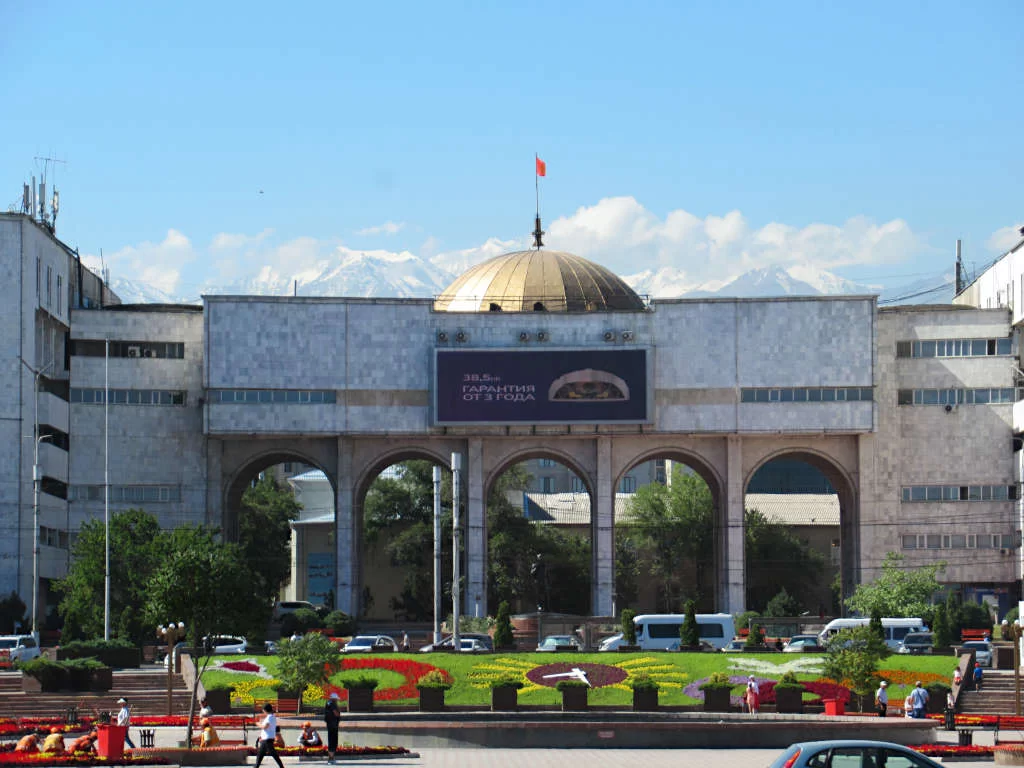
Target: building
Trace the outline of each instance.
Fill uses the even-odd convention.
[[[106,465],[114,510],[143,505],[165,524],[208,523],[236,535],[241,494],[259,473],[286,462],[317,468],[328,481],[334,502],[332,530],[297,548],[296,598],[327,591],[340,609],[359,615],[368,556],[361,546],[362,503],[370,484],[384,468],[414,457],[445,465],[458,453],[465,496],[464,609],[469,614],[487,612],[485,498],[494,480],[511,465],[530,460],[556,461],[578,478],[587,496],[593,559],[590,602],[595,615],[613,611],[616,494],[638,466],[680,462],[706,479],[716,503],[714,603],[722,611],[744,609],[743,509],[747,493],[828,493],[838,507],[838,562],[844,593],[876,573],[887,551],[903,552],[911,565],[947,560],[946,578],[966,593],[1008,605],[1018,593],[1017,469],[1013,445],[1018,350],[1008,309],[909,307],[880,310],[873,295],[644,301],[613,273],[574,255],[540,249],[507,254],[470,269],[436,300],[207,296],[201,307],[88,307],[79,301],[62,320],[45,309],[45,287],[16,238],[0,239],[0,263],[17,265],[22,301],[68,334],[66,422],[69,441],[64,475],[69,503],[44,519],[70,537],[84,521],[101,514]],[[7,370],[18,387],[9,389],[10,438],[31,422],[32,367],[47,356],[20,361],[11,341]],[[30,536],[7,550],[19,591],[29,589]],[[26,217],[6,216],[4,225],[31,230],[57,253],[66,250]],[[7,517],[26,521],[23,480],[21,501],[11,500]],[[32,442],[20,439],[22,466]],[[109,435],[109,462],[101,447]]]

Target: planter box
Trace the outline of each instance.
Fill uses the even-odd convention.
[[[617,650],[620,652],[638,652],[643,649],[638,645],[620,645]]]
[[[929,691],[929,699],[926,706],[926,714],[940,714],[944,712],[946,704],[946,692],[933,692]]]
[[[68,688],[68,681],[67,676],[61,676],[55,679],[47,681],[45,685],[38,679],[22,673],[22,691],[28,693],[42,693],[62,691]]]
[[[774,690],[776,701],[776,713],[782,713],[791,714],[803,712],[803,702],[802,697],[803,689],[780,689],[776,686]]]
[[[441,688],[419,688],[419,710],[423,712],[440,712],[444,710],[445,706],[445,689]]]
[[[225,747],[203,749],[167,748],[152,748],[132,750],[132,757],[137,758],[161,758],[169,764],[184,766],[223,766],[246,765],[249,752],[247,747],[230,748]]]
[[[845,715],[845,703],[839,699],[822,699],[825,715],[836,716]]]
[[[231,704],[230,700],[232,691],[228,689],[218,689],[216,690],[207,690],[205,695],[208,703],[215,714],[229,714],[231,710]]]
[[[633,689],[633,711],[650,712],[658,710],[658,689]]]
[[[108,666],[101,669],[92,670],[90,677],[89,688],[90,691],[108,691],[113,687],[112,668]]]
[[[722,688],[720,689],[708,689],[703,691],[704,695],[704,711],[709,712],[727,712],[731,711],[731,688]]]
[[[373,712],[373,689],[361,688],[348,689],[348,712],[357,712],[364,713]]]
[[[578,687],[574,686],[565,688],[561,691],[562,695],[562,711],[587,711],[588,707],[588,687]]]
[[[492,711],[518,711],[518,689],[511,686],[499,686],[491,689],[491,707]]]
[[[138,648],[110,648],[92,651],[69,651],[64,648],[57,648],[55,654],[56,660],[61,661],[85,657],[94,657],[107,666],[118,668],[140,668],[142,659],[142,651]]]

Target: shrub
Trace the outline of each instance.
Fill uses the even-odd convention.
[[[68,679],[68,672],[64,663],[51,661],[44,657],[39,657],[27,662],[16,662],[15,668],[20,669],[24,674],[37,680],[45,688],[55,688],[66,687]]]
[[[563,691],[567,689],[576,689],[581,688],[585,689],[590,687],[583,681],[572,679],[558,681],[555,687],[559,691]]]
[[[631,646],[635,646],[637,641],[636,634],[636,629],[634,621],[636,615],[635,611],[628,609],[624,609],[621,614],[621,623],[623,638],[623,644]]]
[[[699,628],[696,618],[696,612],[694,600],[689,600],[686,605],[684,620],[680,627],[680,647],[696,647],[700,645]]]
[[[495,648],[509,647],[514,645],[514,637],[513,630],[510,619],[510,608],[507,601],[502,601],[499,605],[496,620],[493,638],[493,644]]]
[[[649,674],[643,673],[639,673],[629,677],[625,683],[634,691],[641,690],[651,690],[658,691],[660,686]]]
[[[305,633],[312,629],[323,628],[323,623],[320,617],[315,610],[307,608],[301,608],[294,612],[296,627],[299,631]]]
[[[428,672],[421,676],[416,682],[417,689],[434,689],[449,690],[453,684],[449,676],[442,670],[436,669]]]
[[[804,690],[804,685],[798,681],[795,674],[791,671],[786,671],[775,685],[775,690]]]
[[[731,681],[728,674],[723,672],[714,672],[709,676],[708,680],[699,686],[699,689],[703,691],[714,690],[731,689],[735,686]]]
[[[342,687],[346,690],[368,689],[373,690],[379,686],[379,682],[376,678],[367,676],[361,676],[359,677],[346,679],[342,681]]]
[[[80,657],[60,662],[65,669],[72,670],[87,670],[102,669],[107,666],[99,660],[92,657]]]
[[[753,648],[764,644],[764,638],[763,629],[759,623],[753,623],[751,627],[744,644],[744,648]]]
[[[513,688],[519,690],[523,688],[524,684],[520,679],[509,676],[503,676],[489,681],[489,687],[493,689],[494,688],[504,687]]]
[[[233,692],[236,686],[229,682],[223,681],[215,682],[208,685],[204,683],[204,687],[206,691],[226,691]]]
[[[950,685],[944,682],[938,681],[933,681],[924,686],[931,697],[939,696],[944,701],[947,694],[951,692],[952,689]]]
[[[278,647],[278,677],[285,689],[303,691],[308,685],[320,683],[341,665],[337,649],[333,642],[323,634],[311,633],[296,640],[282,640]]]
[[[324,620],[324,626],[331,631],[337,636],[348,636],[354,634],[356,625],[355,619],[342,611],[336,610],[327,614]]]

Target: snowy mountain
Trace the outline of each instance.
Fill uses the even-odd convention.
[[[168,294],[160,289],[145,283],[112,276],[110,286],[113,291],[121,300],[122,304],[160,304],[195,303],[179,299]]]

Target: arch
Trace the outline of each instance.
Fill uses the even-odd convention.
[[[258,475],[271,467],[287,462],[298,461],[315,467],[324,473],[330,483],[335,497],[337,493],[337,480],[335,473],[324,467],[322,462],[311,454],[299,449],[275,447],[245,458],[224,485],[221,527],[224,538],[229,541],[237,541],[239,516],[242,496],[245,490]]]
[[[500,462],[488,472],[484,485],[484,499],[488,498],[492,488],[499,477],[514,465],[533,459],[547,458],[556,460],[571,470],[584,484],[593,505],[595,484],[589,474],[581,465],[577,458],[566,451],[548,446],[531,446],[519,450],[502,458]]]
[[[859,501],[860,495],[856,476],[838,457],[823,450],[808,446],[792,445],[774,450],[760,457],[744,476],[743,487],[744,499],[747,489],[756,473],[768,463],[781,458],[802,461],[821,472],[832,486],[838,498],[840,511],[840,563],[841,599],[848,597],[860,580],[860,516]]]
[[[668,459],[684,464],[694,470],[705,482],[711,491],[716,508],[720,506],[725,484],[719,472],[711,462],[700,454],[693,451],[669,445],[646,449],[633,457],[626,463],[616,477],[613,488],[617,489],[627,473],[640,464],[657,459]]]

